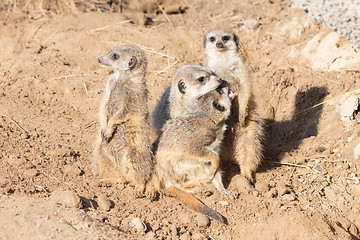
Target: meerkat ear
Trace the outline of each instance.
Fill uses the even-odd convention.
[[[237,47],[239,44],[239,38],[235,33],[234,35],[234,41],[236,44]]]
[[[186,86],[186,85],[181,79],[178,84],[178,88],[180,93],[185,94],[186,90],[185,92]]]
[[[137,59],[134,55],[130,60],[128,64],[129,69],[131,70],[136,66],[137,62]]]
[[[207,42],[206,34],[203,39],[203,47],[206,48],[206,44]]]
[[[213,102],[213,104],[214,108],[222,112],[225,111],[225,107],[218,104],[219,103]]]

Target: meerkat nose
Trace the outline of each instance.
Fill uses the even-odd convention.
[[[224,82],[223,81],[221,78],[219,78],[216,80],[220,83]]]
[[[222,44],[224,43],[218,42],[216,43],[216,47],[221,48],[225,45]]]
[[[102,61],[101,57],[99,57],[98,60],[99,63],[103,62]]]

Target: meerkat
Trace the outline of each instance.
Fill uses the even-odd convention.
[[[239,47],[239,38],[232,30],[226,29],[217,29],[207,33],[204,38],[203,43],[206,55],[206,66],[216,73],[220,77],[226,80],[230,84],[230,89],[236,96],[232,105],[231,114],[229,118],[228,123],[230,130],[226,133],[223,153],[223,158],[233,158],[239,163],[242,175],[247,178],[250,182],[254,182],[255,173],[262,161],[262,152],[263,122],[258,113],[248,72],[243,55]],[[231,148],[230,150],[226,147],[227,145]]]
[[[143,51],[136,46],[130,45],[124,45],[115,48],[109,53],[97,59],[100,63],[115,69],[115,73],[108,78],[103,94],[102,101],[99,110],[99,121],[100,129],[95,143],[94,160],[95,171],[105,180],[114,181],[124,181],[128,182],[135,187],[136,197],[142,197],[146,183],[149,179],[153,170],[154,164],[152,156],[149,135],[149,130],[150,126],[149,122],[147,102],[148,98],[148,92],[146,82],[146,78],[147,59]]]
[[[225,189],[222,180],[221,170],[219,168],[219,156],[221,143],[226,129],[225,121],[230,116],[231,101],[234,97],[234,93],[230,92],[226,82],[223,82],[218,88],[207,93],[200,97],[192,111],[187,113],[183,116],[175,117],[165,123],[156,154],[155,167],[155,172],[152,181],[156,189],[169,195],[169,188],[173,194],[176,189],[190,193],[201,189],[200,187],[212,184],[219,192],[229,195],[232,193]],[[198,203],[187,204],[199,211]],[[212,213],[211,216],[220,222],[218,215]],[[175,196],[179,198],[180,194]]]
[[[164,125],[168,120],[175,117],[184,116],[187,112],[191,112],[196,105],[201,96],[217,88],[221,84],[222,80],[213,73],[208,68],[196,65],[184,65],[178,69],[174,76],[170,85],[164,92],[159,102],[158,102],[152,115],[152,125],[159,137],[160,136]]]

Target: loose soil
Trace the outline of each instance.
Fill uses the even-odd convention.
[[[333,36],[331,31],[312,20],[289,1],[252,0],[248,1],[184,1],[177,13],[164,15],[161,11],[144,15],[140,10],[123,8],[122,12],[96,11],[85,4],[77,13],[46,14],[34,10],[28,13],[3,10],[0,14],[0,149],[0,239],[360,239],[360,214],[359,158],[353,151],[360,139],[360,127],[355,121],[342,121],[339,108],[348,92],[359,94],[359,50],[338,35],[325,42],[326,36]],[[267,120],[264,162],[257,174],[255,186],[251,186],[240,177],[237,165],[224,169],[226,187],[234,194],[225,197],[212,189],[196,196],[228,219],[228,226],[205,218],[173,198],[162,197],[157,201],[134,198],[134,190],[130,185],[102,183],[92,170],[92,152],[97,126],[97,112],[105,82],[112,70],[100,67],[97,58],[120,44],[136,44],[145,50],[149,63],[148,69],[149,107],[151,111],[178,68],[185,64],[200,64],[203,58],[202,39],[206,32],[217,27],[232,28],[240,38],[242,48],[246,55],[261,115]],[[107,200],[110,205],[110,211],[105,206]],[[132,224],[140,217],[140,224]],[[179,9],[178,2],[174,9]]]

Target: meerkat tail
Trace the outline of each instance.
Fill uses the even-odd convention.
[[[167,188],[161,191],[165,194],[165,195],[176,198],[183,202],[189,207],[214,219],[222,223],[228,224],[227,223],[227,219],[223,216],[210,208],[198,199],[192,195],[177,188],[172,186]]]

